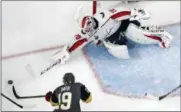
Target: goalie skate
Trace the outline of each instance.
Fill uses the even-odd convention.
[[[169,33],[165,31],[162,35],[161,37],[162,41],[162,42],[159,43],[159,46],[162,48],[169,48],[171,45],[171,41],[172,43],[173,38]]]

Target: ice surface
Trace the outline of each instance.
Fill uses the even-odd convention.
[[[73,55],[71,59],[66,65],[62,66],[59,65],[54,68],[42,76],[38,74],[34,76],[29,73],[26,68],[29,63],[37,74],[43,68],[52,63],[49,59],[49,56],[53,53],[55,49],[45,51],[46,50],[37,50],[41,52],[31,52],[36,51],[37,49],[48,48],[53,46],[62,45],[68,42],[73,36],[77,31],[74,19],[75,14],[77,7],[81,4],[88,1],[25,1],[27,2],[19,1],[2,1],[2,70],[2,92],[17,102],[23,105],[32,105],[36,104],[36,108],[22,109],[17,107],[2,97],[2,111],[52,111],[54,108],[42,98],[38,99],[20,100],[16,99],[13,95],[11,86],[6,83],[10,79],[14,81],[14,84],[19,95],[35,95],[44,94],[49,91],[54,89],[58,86],[62,84],[62,75],[67,72],[72,72],[76,75],[76,80],[81,82],[85,84],[92,93],[93,97],[93,101],[89,104],[85,104],[81,102],[82,110],[90,110],[94,111],[99,110],[116,111],[133,110],[163,110],[161,111],[168,110],[180,110],[180,97],[169,98],[164,100],[160,102],[154,100],[138,99],[129,99],[131,98],[117,96],[110,94],[104,92],[99,84],[99,82],[90,67],[82,52],[78,52]],[[158,11],[163,11],[167,14],[170,12],[175,21],[174,22],[178,22],[180,15],[180,9],[180,5],[175,2],[169,3],[164,1],[164,5],[162,1],[161,7],[165,6],[165,4],[167,9],[168,4],[172,6],[177,6],[168,11],[163,9]],[[157,10],[155,7],[153,20],[158,20],[157,15]],[[160,2],[154,3],[152,4],[157,6],[160,10]],[[167,18],[169,21],[162,21],[170,24],[173,19]],[[6,59],[4,58],[11,55],[11,58]],[[25,54],[23,55],[18,55],[16,54]],[[150,7],[147,9],[151,9],[151,5]]]
[[[141,97],[147,92],[157,96],[161,95],[171,90],[180,84],[180,24],[176,25],[170,26],[169,25],[168,30],[174,38],[172,45],[170,49],[163,49],[156,45],[140,45],[129,41],[128,43],[129,53],[132,59],[126,60],[120,60],[112,56],[103,46],[99,47],[93,44],[88,45],[85,49],[86,53],[90,59],[92,64],[92,67],[99,76],[98,76],[101,81],[102,86],[109,91],[119,93],[123,95],[128,95],[132,96]],[[178,95],[180,91],[176,91],[173,95]]]

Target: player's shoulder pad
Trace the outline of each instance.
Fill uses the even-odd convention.
[[[84,85],[83,84],[79,82],[75,82],[74,84],[80,85]]]
[[[55,88],[54,92],[58,91],[65,85],[61,85],[59,86],[56,88]]]
[[[85,85],[79,82],[75,83],[81,87],[85,87]]]

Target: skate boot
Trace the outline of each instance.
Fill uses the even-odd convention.
[[[173,40],[173,38],[168,32],[164,31],[160,36],[161,40],[158,45],[162,48],[170,48],[172,40]]]

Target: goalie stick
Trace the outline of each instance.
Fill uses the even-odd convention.
[[[57,61],[44,70],[39,74],[42,75],[47,72],[55,66],[60,63],[61,63],[61,59],[58,59]],[[100,28],[99,28],[93,33],[91,37],[88,38],[89,40],[92,36],[93,38],[94,36],[98,31],[99,29],[105,25],[111,18],[110,18],[101,26],[100,27]],[[96,3],[96,2],[95,1],[95,3]],[[56,54],[56,53],[55,52],[55,54]]]
[[[47,68],[41,72],[41,76],[42,75],[48,71],[61,62],[61,59],[58,60]]]
[[[181,84],[175,88],[171,91],[159,97],[158,99],[161,100],[165,98],[172,93],[177,90],[181,87]]]
[[[18,107],[22,109],[25,108],[32,108],[36,106],[36,105],[29,106],[25,106],[21,105],[14,101],[13,100],[2,93],[1,92],[1,96],[2,96],[12,103]]]
[[[36,98],[40,98],[45,97],[45,95],[41,95],[31,96],[19,96],[16,91],[14,86],[13,84],[12,88],[14,96],[18,99],[25,99]]]

